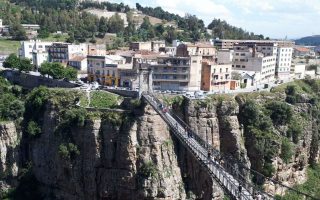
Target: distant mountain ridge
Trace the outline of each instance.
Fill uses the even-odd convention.
[[[312,35],[314,36],[309,36],[305,37],[295,40],[295,42],[297,45],[301,45],[316,46],[320,45],[320,35]]]

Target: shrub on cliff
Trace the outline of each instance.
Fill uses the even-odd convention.
[[[280,158],[283,159],[284,162],[287,163],[290,161],[293,155],[293,149],[292,145],[288,139],[289,138],[283,138],[282,140],[281,149]]]
[[[61,144],[58,149],[58,152],[60,156],[64,159],[69,159],[73,160],[77,155],[80,155],[80,151],[79,151],[77,146],[76,145],[72,143],[67,143],[69,144]]]
[[[41,133],[41,129],[38,124],[34,121],[30,121],[28,124],[26,132],[31,136],[33,137],[37,136]]]
[[[283,102],[278,101],[274,101],[269,103],[265,106],[270,112],[270,117],[275,125],[284,125],[288,123],[292,118],[293,114],[293,112],[290,106],[287,104]]]
[[[143,163],[140,169],[141,175],[147,178],[149,177],[156,178],[158,174],[158,170],[156,166],[153,162],[154,161],[148,161]]]
[[[289,125],[288,128],[287,132],[287,136],[288,138],[292,138],[292,141],[297,144],[301,135],[302,135],[302,128],[298,121],[294,120],[292,120]]]

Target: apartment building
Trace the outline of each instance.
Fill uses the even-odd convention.
[[[66,65],[71,58],[78,56],[86,56],[88,53],[88,48],[86,44],[81,44],[77,45],[68,43],[53,43],[49,48],[48,52],[49,54],[49,61],[52,62],[59,62],[65,65]]]
[[[82,78],[87,77],[88,68],[87,61],[87,57],[85,56],[76,56],[68,60],[68,66],[72,67],[78,70],[78,74],[79,78]]]
[[[293,47],[278,47],[277,52],[276,73],[276,77],[281,80],[290,78],[290,72],[292,60]]]
[[[235,81],[232,82],[231,77],[232,68],[232,64],[219,64],[212,62],[202,62],[201,84],[201,90],[208,91],[225,91],[238,88],[240,84]],[[232,88],[230,87],[233,82],[233,86]]]
[[[261,75],[259,82],[268,82],[274,80],[275,76],[275,72],[277,52],[277,44],[271,43],[251,44],[247,44],[239,44],[234,46],[234,54],[233,59],[232,70],[250,71],[262,74]]]
[[[176,55],[180,57],[187,57],[193,55],[201,55],[205,57],[214,57],[216,53],[216,50],[213,45],[200,43],[194,44],[182,43],[181,45],[180,43],[176,50]]]
[[[306,66],[305,64],[292,64],[290,70],[290,74],[293,79],[301,79],[305,78]]]
[[[127,61],[124,57],[117,55],[93,56],[89,55],[87,56],[88,70],[88,78],[90,82],[96,81],[99,83],[103,85],[112,86],[120,86],[120,81],[119,68],[124,69],[132,67],[132,63],[127,63]]]
[[[216,59],[218,64],[228,64],[232,63],[233,59],[233,56],[234,50],[224,49],[222,49],[217,51],[217,55]]]
[[[246,43],[257,44],[274,43],[278,44],[276,45],[278,46],[293,47],[295,43],[293,41],[285,40],[235,40],[221,39],[217,39],[219,40],[214,40],[214,46],[215,46],[219,49],[233,49],[235,45]]]
[[[202,57],[198,55],[192,55],[189,57],[181,57],[159,56],[157,59],[157,64],[151,64],[150,67],[152,69],[153,77],[152,75],[153,83],[153,90],[159,90],[194,91],[200,90],[201,78],[201,67]]]
[[[32,40],[28,41],[23,41],[20,43],[20,47],[18,51],[19,53],[19,57],[22,58],[26,58],[30,59],[35,66],[40,67],[42,63],[48,61],[48,52],[49,48],[52,44],[52,42],[43,42],[40,40]]]

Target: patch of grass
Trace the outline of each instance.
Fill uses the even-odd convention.
[[[116,108],[118,105],[118,101],[121,100],[121,97],[117,95],[112,94],[107,92],[99,91],[94,91],[90,93],[91,97],[90,107],[101,108]]]
[[[0,39],[0,54],[9,54],[13,53],[18,54],[18,48],[20,47],[20,43],[19,41],[4,39]]]
[[[67,40],[69,36],[66,34],[59,34],[53,35],[55,34],[50,34],[49,37],[45,38],[42,38],[41,41],[47,41],[52,42],[50,41],[55,42],[66,42],[66,40]]]

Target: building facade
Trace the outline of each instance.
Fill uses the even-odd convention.
[[[39,40],[32,40],[28,41],[22,41],[20,44],[19,53],[19,57],[22,58],[26,58],[30,59],[35,66],[40,67],[42,63],[48,61],[48,51],[50,47],[52,44],[52,42],[43,42]]]
[[[152,70],[153,75],[152,80],[153,78],[153,90],[164,90],[187,91],[195,91],[200,90],[201,78],[201,56],[179,57],[172,57],[165,56],[157,58],[157,63],[150,66]]]
[[[88,48],[86,44],[81,44],[77,45],[68,43],[53,43],[49,48],[48,52],[49,54],[49,61],[52,62],[59,62],[65,65],[67,65],[68,61],[72,58],[76,56],[86,56],[88,53]]]
[[[277,44],[261,44],[257,45],[255,44],[251,45],[245,44],[239,44],[234,47],[234,54],[233,59],[232,70],[236,70],[256,72],[261,74],[259,82],[269,82],[274,80],[275,76],[275,72],[277,52]]]
[[[292,60],[293,47],[278,47],[277,52],[276,72],[276,77],[281,80],[290,78],[290,72]]]
[[[235,81],[233,81],[232,88],[231,88],[231,84],[232,80],[231,79],[232,65],[230,64],[218,64],[210,62],[202,62],[201,86],[201,90],[208,91],[216,91],[225,92],[231,89],[234,89],[238,88],[239,84]]]

